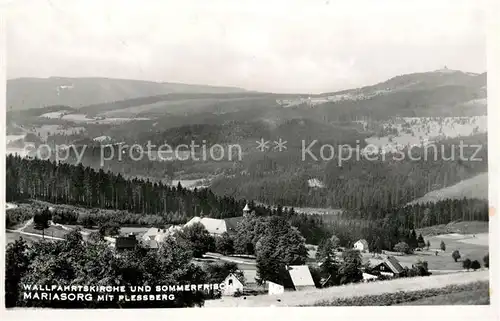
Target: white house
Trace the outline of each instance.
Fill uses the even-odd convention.
[[[205,217],[201,217],[195,216],[189,221],[184,225],[185,227],[190,226],[196,223],[201,223],[211,235],[220,235],[227,231],[226,222],[222,219],[216,219]]]
[[[222,295],[227,296],[231,296],[235,294],[237,292],[243,292],[243,283],[232,273],[230,273],[225,279],[223,282],[224,283],[224,287],[222,291]]]
[[[172,235],[181,230],[182,226],[171,226],[167,229],[162,229],[153,227],[149,229],[142,235],[141,239],[142,243],[151,248],[158,248],[158,245],[164,241],[168,237]]]
[[[281,285],[274,283],[270,281],[267,281],[268,285],[268,295],[275,295],[284,293],[284,287]]]
[[[236,233],[236,228],[238,223],[243,217],[241,216],[222,219],[217,219],[205,217],[201,217],[195,216],[183,226],[186,227],[196,223],[201,223],[212,236],[219,236],[226,232],[230,234]]]
[[[257,280],[257,270],[242,270],[245,280],[245,283],[248,285],[257,283],[256,278]]]
[[[368,242],[364,239],[360,239],[362,240],[358,240],[355,244],[354,242],[354,249],[359,250],[361,252],[369,252],[369,247]]]
[[[364,272],[362,273],[363,277],[363,282],[368,282],[378,279],[378,277],[374,275],[367,273]]]

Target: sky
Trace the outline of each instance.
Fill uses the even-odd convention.
[[[377,83],[402,74],[447,68],[481,73],[486,71],[486,38],[484,1],[470,0],[322,0],[254,1],[192,0],[175,1],[79,0],[15,0],[8,5],[6,29],[7,47],[7,78],[30,77],[104,77],[240,87],[257,91],[316,93],[340,90]]]

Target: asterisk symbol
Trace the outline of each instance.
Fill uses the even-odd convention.
[[[265,141],[262,137],[260,141],[256,141],[257,145],[257,147],[256,148],[262,152],[268,149],[269,149],[269,145],[268,147],[269,141]]]
[[[274,148],[276,151],[276,149],[281,152],[282,151],[287,149],[287,146],[286,148],[287,141],[283,141],[280,137],[278,141],[274,141],[275,146],[276,145]]]

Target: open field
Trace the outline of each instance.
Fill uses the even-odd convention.
[[[29,243],[30,242],[36,242],[42,240],[42,239],[41,235],[40,237],[29,235],[24,235],[17,232],[6,231],[6,244],[12,243],[21,238],[22,238]]]
[[[462,291],[439,295],[424,298],[414,301],[397,304],[398,305],[465,305],[486,305],[490,304],[489,292],[489,288],[486,282],[479,287],[475,289]]]
[[[44,230],[43,235],[53,237],[60,238],[64,238],[66,234],[67,234],[71,231],[58,226],[50,226],[50,227]],[[31,223],[23,229],[23,232],[42,235],[42,231],[34,228],[34,224],[32,223]]]
[[[369,295],[378,295],[403,291],[407,292],[442,288],[451,285],[463,285],[479,281],[489,282],[489,271],[478,271],[476,272],[466,272],[443,275],[434,275],[426,277],[403,278],[387,281],[353,284],[342,286],[331,287],[326,289],[315,289],[300,291],[286,292],[280,295],[266,295],[251,297],[226,297],[219,300],[209,300],[205,302],[205,307],[246,307],[293,306],[310,306],[326,300],[333,300],[337,298],[345,298]]]
[[[430,202],[437,202],[446,199],[462,199],[465,197],[469,198],[488,199],[488,173],[482,173],[469,179],[464,180],[454,185],[432,191],[424,195],[424,196],[413,201],[409,204],[424,204]]]

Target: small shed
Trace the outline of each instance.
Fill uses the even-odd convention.
[[[132,234],[125,237],[117,237],[115,242],[115,246],[116,250],[126,250],[135,248],[138,244],[138,242],[135,236],[135,235]]]
[[[226,279],[222,282],[224,283],[224,287],[222,291],[222,295],[227,296],[231,296],[235,294],[237,292],[243,292],[243,284],[235,274],[231,273],[225,278]]]
[[[314,282],[308,266],[306,265],[294,265],[286,267],[289,273],[295,289],[297,291],[311,288],[315,288],[315,284]]]

